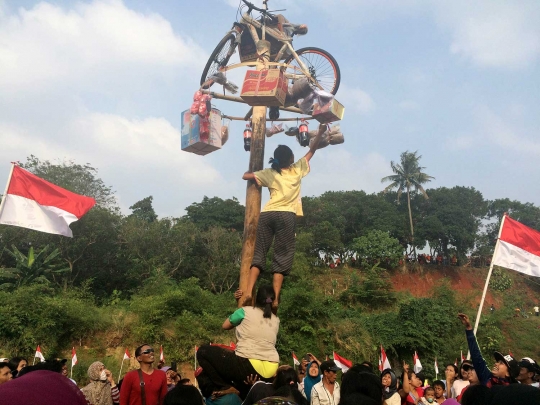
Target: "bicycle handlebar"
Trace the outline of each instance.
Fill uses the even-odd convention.
[[[260,12],[263,14],[272,16],[271,15],[267,10],[266,10],[259,8],[253,4],[246,0],[242,0],[243,3],[246,4],[249,10],[255,10]]]

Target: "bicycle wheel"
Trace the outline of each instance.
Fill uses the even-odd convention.
[[[336,95],[336,93],[340,84],[340,69],[334,57],[326,51],[322,49],[314,47],[307,47],[297,50],[296,52],[299,58],[306,67],[316,83],[320,84],[324,90]],[[290,74],[294,74],[298,75],[301,70],[299,64],[292,54],[284,61],[288,65],[286,72]]]
[[[234,42],[236,37],[233,33],[229,33],[220,41],[210,56],[204,69],[202,74],[200,83],[201,85],[206,81],[207,77],[218,71],[220,67],[226,66],[233,52],[229,52],[237,45]]]

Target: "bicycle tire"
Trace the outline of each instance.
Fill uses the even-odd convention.
[[[295,50],[298,56],[310,71],[310,73],[317,83],[321,85],[325,91],[336,94],[339,88],[341,77],[338,63],[332,55],[323,49],[315,47],[308,47]],[[286,68],[294,70],[294,67],[299,65],[291,54],[284,62],[292,68]]]
[[[210,56],[203,71],[201,78],[200,84],[202,85],[206,81],[208,76],[218,71],[219,68],[227,65],[231,55],[227,56],[231,47],[235,47],[237,45],[234,42],[236,38],[234,34],[229,33],[223,37],[214,50]],[[221,60],[218,58],[222,56]]]

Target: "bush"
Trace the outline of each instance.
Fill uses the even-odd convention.
[[[503,292],[507,290],[512,287],[512,279],[502,270],[498,268],[493,270],[489,285],[492,289],[496,291]]]

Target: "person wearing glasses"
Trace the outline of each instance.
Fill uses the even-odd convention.
[[[469,385],[468,385],[462,389],[461,393],[456,397],[457,401],[461,403],[464,395],[467,390],[471,387],[477,386],[480,385],[480,381],[475,369],[474,365],[470,364],[464,364],[463,366],[463,370],[467,373],[467,377],[469,382]]]
[[[135,352],[135,356],[140,365],[140,369],[129,372],[124,377],[120,392],[120,405],[161,405],[165,396],[168,391],[166,373],[160,370],[154,369],[153,364],[155,360],[154,350],[149,344],[144,344],[136,348]]]
[[[461,395],[462,390],[470,384],[468,377],[468,370],[472,365],[472,361],[468,360],[463,360],[460,367],[459,372],[459,378],[456,378],[452,385],[453,391],[452,398],[456,398]]]

